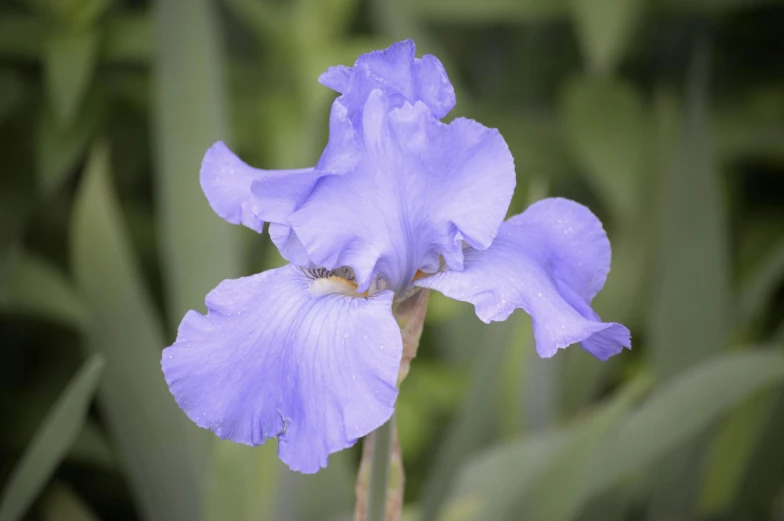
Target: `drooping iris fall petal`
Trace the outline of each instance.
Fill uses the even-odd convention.
[[[294,470],[311,473],[326,465],[328,454],[353,445],[358,439],[384,423],[392,414],[397,392],[395,385],[402,352],[402,339],[391,309],[392,292],[382,291],[370,297],[357,297],[330,290],[329,284],[344,284],[350,293],[351,284],[326,282],[311,276],[298,267],[290,265],[245,278],[224,281],[206,297],[207,316],[191,310],[182,320],[175,344],[164,350],[162,361],[164,374],[177,403],[197,425],[211,430],[221,438],[248,445],[260,445],[270,438],[279,438],[279,457]]]
[[[432,276],[416,281],[416,285],[437,290],[449,297],[474,304],[478,317],[485,322],[505,320],[515,309],[520,308],[532,316],[537,351],[543,357],[551,357],[561,348],[577,343],[602,361],[630,346],[630,330],[619,324],[602,322],[590,306],[591,300],[602,287],[609,271],[611,254],[609,242],[600,222],[586,207],[565,199],[554,198],[541,201],[501,225],[498,235],[490,248],[482,251],[470,249],[465,252],[464,270],[460,271],[444,270]]]

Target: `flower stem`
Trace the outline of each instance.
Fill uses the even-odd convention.
[[[374,431],[372,455],[367,500],[366,521],[385,521],[386,517],[387,494],[390,475],[390,465],[393,443],[395,418],[394,414],[386,423]]]

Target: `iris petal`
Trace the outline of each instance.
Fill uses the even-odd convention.
[[[320,83],[342,94],[338,99],[352,116],[352,120],[358,123],[361,118],[361,111],[370,93],[376,89],[382,90],[390,99],[393,106],[401,106],[406,102],[422,101],[438,119],[442,118],[455,106],[455,94],[444,68],[440,61],[432,55],[425,55],[421,59],[415,58],[415,44],[411,39],[392,44],[388,49],[372,52],[359,57],[353,68],[343,66],[331,67],[318,78]]]
[[[267,171],[249,167],[220,142],[206,153],[202,168],[202,186],[214,210],[227,221],[245,225],[260,232],[265,222],[269,222],[271,237],[285,259],[297,265],[333,268],[344,265],[354,268],[362,292],[380,276],[386,278],[389,287],[398,292],[409,286],[417,269],[437,267],[441,256],[451,268],[461,269],[463,240],[479,250],[489,246],[507,209],[515,184],[513,159],[501,135],[472,121],[460,118],[447,125],[437,121],[454,106],[454,91],[441,64],[433,55],[417,59],[413,42],[408,40],[360,57],[352,68],[338,67],[329,69],[319,80],[343,94],[332,105],[329,143],[313,169]]]
[[[269,221],[271,237],[285,259],[297,265],[332,268],[352,266],[362,292],[381,276],[395,293],[407,290],[417,270],[438,267],[441,256],[452,269],[462,269],[464,241],[480,250],[490,245],[511,199],[515,182],[513,158],[499,132],[462,117],[447,125],[437,119],[454,106],[454,93],[439,61],[431,56],[415,59],[413,41],[404,41],[380,51],[361,56],[353,68],[331,68],[321,80],[344,93],[332,105],[329,143],[314,169],[267,171],[249,167],[219,142],[207,152],[202,169],[202,186],[215,211],[231,223],[242,223],[258,232]]]
[[[298,179],[312,175],[313,169],[284,170],[270,171],[251,167],[236,156],[223,142],[219,141],[208,150],[203,158],[200,176],[201,186],[213,210],[226,221],[233,224],[242,224],[260,233],[262,232],[265,219],[257,214],[258,206],[254,205],[251,187],[254,182],[260,180],[278,180],[284,182],[290,179]]]
[[[398,292],[410,284],[416,271],[426,265],[432,265],[442,255],[455,270],[462,265],[462,240],[477,248],[489,247],[510,202],[515,182],[513,159],[504,140],[497,131],[463,118],[444,124],[435,119],[426,105],[420,102],[390,109],[388,97],[380,90],[373,90],[364,109],[362,128],[362,157],[353,170],[342,175],[322,177],[301,207],[288,218],[314,264],[331,268],[344,265],[354,268],[362,292],[377,275],[383,275],[391,288]]]
[[[207,316],[191,310],[182,321],[175,344],[163,351],[162,366],[171,391],[180,406],[196,424],[209,429],[222,438],[249,445],[258,445],[273,437],[279,438],[279,457],[294,470],[311,473],[326,465],[329,454],[353,445],[358,439],[381,425],[391,416],[397,393],[395,386],[402,350],[401,335],[391,311],[392,292],[383,291],[370,297],[356,297],[312,291],[313,280],[299,268],[290,265],[241,279],[224,281],[206,297]]]
[[[591,298],[603,287],[610,265],[610,246],[600,222],[586,207],[564,199],[546,199],[533,205],[523,213],[502,224],[491,247],[483,251],[472,249],[466,251],[463,271],[445,270],[430,277],[415,281],[417,286],[435,289],[449,297],[473,303],[478,317],[486,322],[504,320],[517,308],[522,308],[532,316],[537,350],[542,357],[552,357],[557,350],[577,342],[599,359],[605,360],[631,346],[629,329],[617,323],[603,323],[590,307]]]

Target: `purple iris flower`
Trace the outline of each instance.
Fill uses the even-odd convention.
[[[162,363],[165,377],[178,404],[195,423],[222,438],[253,446],[277,437],[280,457],[291,469],[311,473],[326,465],[329,454],[348,447],[391,418],[397,394],[396,383],[402,352],[402,338],[392,310],[393,304],[419,288],[433,288],[452,298],[472,302],[482,321],[504,320],[518,307],[533,316],[537,350],[544,358],[575,342],[603,361],[631,345],[629,332],[623,325],[602,322],[590,306],[591,299],[602,288],[610,266],[610,245],[601,224],[587,208],[565,199],[546,199],[503,223],[515,184],[514,160],[499,132],[462,117],[447,124],[440,121],[455,104],[454,92],[441,63],[432,55],[417,59],[413,42],[405,41],[360,57],[353,67],[332,67],[318,81],[342,94],[332,104],[329,141],[315,168],[269,172],[247,166],[220,141],[207,151],[201,169],[201,185],[214,211],[230,223],[242,224],[260,233],[266,221],[272,241],[291,264],[248,277],[224,281],[206,297],[207,316],[191,310],[182,320],[175,343],[164,351]]]

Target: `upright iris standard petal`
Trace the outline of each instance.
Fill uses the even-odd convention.
[[[394,107],[402,106],[406,102],[413,103],[421,101],[428,107],[436,118],[442,118],[455,106],[455,97],[454,90],[440,61],[432,55],[425,55],[421,59],[415,58],[415,44],[411,39],[392,44],[388,49],[372,52],[359,57],[353,68],[342,66],[331,67],[319,77],[319,82],[343,95],[337,100],[346,108],[357,123],[361,118],[361,111],[370,93],[376,89],[382,90],[389,98]]]
[[[164,351],[162,365],[170,389],[180,406],[196,424],[209,429],[222,438],[249,445],[260,445],[270,438],[279,438],[279,457],[294,470],[311,473],[326,465],[329,454],[350,446],[358,439],[381,425],[391,416],[397,393],[395,386],[402,350],[401,335],[391,311],[392,292],[384,291],[369,297],[348,296],[355,287],[341,279],[332,280],[316,279],[299,268],[290,265],[245,278],[224,281],[206,297],[208,312],[205,316],[191,310],[182,321],[175,344]],[[343,288],[347,291],[330,292],[333,287]]]
[[[515,184],[514,163],[507,146],[500,134],[473,121],[460,118],[447,125],[435,119],[426,105],[421,102],[390,109],[388,96],[379,89],[371,93],[363,113],[362,157],[353,170],[342,175],[322,177],[301,207],[288,218],[314,265],[330,268],[345,265],[354,268],[361,292],[378,276],[383,276],[390,288],[399,293],[410,285],[417,270],[438,265],[438,257],[442,255],[453,269],[460,269],[462,262],[462,244],[464,240],[477,249],[488,248],[507,209]]]
[[[285,259],[294,264],[301,266],[311,265],[307,252],[289,223],[289,216],[306,200],[321,177],[332,175],[340,175],[352,170],[361,158],[361,144],[343,106],[334,102],[331,112],[330,121],[330,139],[315,169],[300,172],[280,171],[270,171],[256,178],[251,185],[252,203],[250,203],[254,215],[270,223],[269,231],[271,239]]]
[[[445,270],[416,282],[417,286],[435,289],[452,298],[473,303],[480,319],[486,322],[504,320],[517,308],[522,308],[532,316],[537,350],[542,357],[550,357],[558,350],[576,342],[602,361],[631,346],[629,330],[620,324],[602,322],[590,306],[591,299],[602,287],[609,270],[610,246],[599,220],[585,207],[564,199],[546,199],[533,205],[523,213],[502,224],[491,247],[483,251],[471,249],[465,252],[464,271]]]

